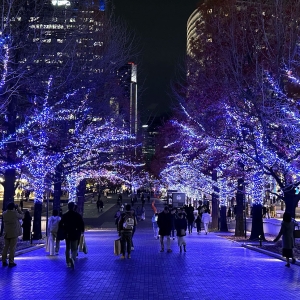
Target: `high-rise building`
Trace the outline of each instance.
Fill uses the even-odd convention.
[[[32,14],[29,20],[29,26],[31,30],[29,36],[34,46],[30,50],[34,49],[36,53],[33,58],[34,62],[30,68],[36,67],[37,72],[34,73],[37,78],[47,80],[50,73],[60,74],[61,81],[65,81],[68,73],[72,72],[73,76],[78,76],[79,73],[82,78],[88,78],[86,75],[101,73],[103,70],[100,63],[103,58],[103,38],[105,10],[105,1],[101,0],[94,1],[90,0],[81,1],[75,0],[51,0],[36,14]],[[24,61],[20,61],[25,63],[29,53],[24,53]]]
[[[129,120],[124,120],[129,123],[130,133],[136,135],[138,131],[138,113],[137,104],[138,106],[137,97],[137,66],[134,62],[129,62],[119,69],[118,72],[119,83],[123,91],[123,96],[125,101],[121,106],[120,104],[120,109],[129,112]]]

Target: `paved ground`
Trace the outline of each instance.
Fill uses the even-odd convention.
[[[87,300],[96,299],[115,300],[124,299],[155,299],[207,299],[211,300],[224,299],[300,299],[300,290],[298,285],[300,278],[300,267],[292,265],[290,269],[286,268],[283,261],[265,255],[245,248],[211,233],[207,235],[187,235],[187,253],[179,253],[176,241],[172,241],[173,253],[159,253],[159,242],[154,239],[149,219],[151,214],[150,204],[147,208],[148,220],[141,222],[134,237],[135,247],[131,259],[122,260],[113,254],[113,243],[117,236],[115,229],[111,228],[86,232],[86,238],[89,250],[87,255],[80,253],[74,270],[66,267],[64,256],[64,242],[61,243],[60,255],[56,257],[47,256],[44,249],[38,249],[16,257],[16,268],[0,268],[0,283],[1,299],[9,300],[26,299],[83,299]],[[116,207],[112,207],[111,214]]]

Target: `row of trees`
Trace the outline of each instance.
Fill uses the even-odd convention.
[[[294,217],[299,195],[296,191],[299,184],[300,127],[299,100],[299,17],[300,1],[296,0],[277,1],[259,0],[250,2],[229,0],[227,1],[206,1],[198,7],[199,19],[196,24],[196,35],[191,42],[190,52],[187,61],[187,77],[179,89],[177,84],[174,90],[180,104],[176,117],[171,122],[172,131],[176,131],[176,138],[172,140],[169,134],[167,144],[169,160],[161,174],[168,186],[180,189],[186,188],[196,196],[198,190],[212,195],[213,207],[213,224],[216,228],[218,209],[217,200],[220,200],[222,218],[226,217],[225,200],[236,192],[237,206],[237,220],[236,235],[243,235],[243,210],[245,194],[251,196],[253,203],[253,222],[251,238],[254,239],[263,234],[262,217],[261,213],[265,189],[285,202],[287,211]],[[271,189],[272,183],[276,188]]]
[[[130,60],[136,51],[133,46],[133,38],[119,22],[114,20],[110,14],[102,11],[90,1],[78,2],[60,6],[49,1],[22,0],[20,1],[4,1],[0,8],[0,128],[1,132],[0,147],[0,167],[3,178],[4,193],[3,210],[14,198],[15,190],[21,179],[26,179],[29,189],[35,190],[34,238],[41,238],[41,213],[44,194],[54,186],[53,208],[59,208],[62,185],[67,187],[72,202],[78,197],[78,208],[82,213],[85,188],[84,180],[88,178],[115,178],[120,165],[135,168],[134,164],[128,163],[123,159],[136,145],[135,137],[129,134],[128,124],[124,121],[129,111],[124,90],[117,71]]]

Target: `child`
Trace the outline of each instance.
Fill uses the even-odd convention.
[[[184,252],[186,252],[186,243],[185,238],[187,227],[187,221],[183,213],[179,213],[178,215],[179,217],[175,222],[175,226],[177,234],[178,240],[178,245],[180,248],[180,254],[182,251],[182,245],[184,249]]]

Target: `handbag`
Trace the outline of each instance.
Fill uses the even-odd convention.
[[[181,236],[186,235],[186,230],[185,229],[181,229],[180,232]]]
[[[300,238],[300,230],[298,229],[297,231],[295,228],[294,233],[294,238]]]
[[[116,255],[120,255],[121,253],[121,239],[118,239],[114,241],[114,254]]]
[[[88,253],[88,249],[86,244],[85,237],[84,235],[81,235],[79,243],[79,252],[84,252],[82,253],[86,254]]]

